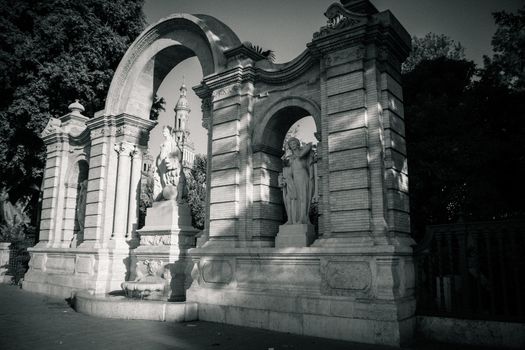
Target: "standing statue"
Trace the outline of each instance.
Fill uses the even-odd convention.
[[[154,178],[155,182],[155,201],[166,200],[172,200],[182,201],[184,185],[184,176],[182,169],[180,158],[181,151],[180,150],[170,127],[168,126],[164,126],[163,131],[164,141],[160,147],[160,152],[156,160],[156,169]]]
[[[279,184],[282,188],[285,207],[288,218],[287,224],[310,224],[309,213],[310,205],[314,194],[315,184],[314,161],[314,155],[312,149],[312,142],[301,147],[300,142],[297,138],[293,137],[287,141],[287,149],[283,158],[283,171],[279,178]]]

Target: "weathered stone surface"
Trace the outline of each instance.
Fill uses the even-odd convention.
[[[276,248],[297,247],[306,247],[312,244],[315,238],[315,234],[313,226],[310,224],[287,224],[279,226],[279,231],[276,238],[275,243]]]
[[[204,282],[208,283],[225,284],[229,283],[232,279],[233,275],[233,268],[230,261],[224,260],[212,259],[214,260],[204,260],[200,262],[200,269],[202,272],[202,278]]]
[[[409,53],[410,37],[389,11],[379,13],[369,2],[333,4],[325,11],[328,21],[307,45],[308,49],[293,61],[283,64],[270,63],[248,48],[222,23],[210,16],[175,14],[148,28],[130,48],[117,69],[106,100],[105,109],[88,120],[66,117],[51,121],[44,135],[48,153],[43,185],[41,241],[31,252],[31,267],[23,284],[26,289],[69,297],[73,291],[82,290],[104,293],[117,289],[125,279],[138,274],[135,263],[152,259],[162,262],[171,278],[172,296],[199,303],[199,319],[334,338],[398,346],[412,335],[414,323],[414,274],[408,241],[395,238],[407,237],[410,229],[403,96],[399,70],[402,59]],[[136,234],[136,200],[133,196],[137,175],[138,155],[145,150],[153,122],[148,120],[151,99],[162,80],[179,62],[194,55],[199,60],[205,77],[195,91],[203,101],[203,123],[209,133],[209,156],[205,231],[200,236],[201,247],[187,251],[194,243],[193,231],[187,208],[159,204],[147,211],[146,227]],[[284,207],[278,179],[283,170],[282,147],[287,130],[298,120],[310,114],[316,123],[318,142],[317,178],[319,185],[319,238],[311,225],[284,225]],[[83,241],[73,244],[77,200],[75,192],[79,182],[69,170],[81,159],[89,166]],[[167,306],[155,306],[148,310],[130,310],[123,303],[120,308],[141,319],[168,313]],[[98,315],[109,316],[108,306],[90,306],[100,311]],[[196,307],[191,307],[192,317],[196,317]]]

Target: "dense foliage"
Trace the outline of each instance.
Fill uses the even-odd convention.
[[[196,155],[193,168],[187,179],[188,190],[187,199],[191,209],[192,219],[192,225],[197,228],[202,230],[204,228],[206,212],[206,182],[207,160],[206,156],[202,155]]]
[[[523,25],[511,29],[503,18],[513,18],[512,23],[523,23],[524,11],[520,10],[520,21],[512,15],[500,13],[494,15],[499,28],[492,41],[496,53],[492,59],[485,58],[485,67],[477,70],[473,62],[462,59],[455,59],[446,54],[421,60],[403,76],[407,146],[409,165],[411,204],[411,217],[415,236],[420,237],[423,233],[425,225],[452,222],[462,217],[468,220],[488,220],[517,217],[525,214],[525,188],[522,183],[520,169],[525,168],[525,154],[523,144],[525,137],[525,126],[520,120],[525,106],[525,98],[523,69],[525,62],[523,47],[515,44],[524,40]],[[421,41],[414,41],[416,52]],[[431,43],[425,42],[423,46],[428,47]],[[501,34],[513,32],[512,36]],[[450,52],[451,48],[441,51]]]
[[[422,39],[415,36],[412,39],[412,50],[409,57],[405,61],[402,66],[402,72],[407,73],[411,71],[420,63],[425,60],[430,60],[445,57],[450,59],[459,60],[465,59],[464,47],[458,42],[443,34],[428,33]]]
[[[0,186],[10,187],[13,201],[26,194],[30,187],[40,184],[45,157],[43,144],[39,136],[50,117],[61,116],[68,112],[67,106],[77,98],[86,108],[86,116],[92,116],[94,112],[103,108],[104,100],[114,71],[127,48],[144,27],[145,19],[142,10],[143,0],[85,0],[81,1],[65,0],[0,0],[0,117]]]

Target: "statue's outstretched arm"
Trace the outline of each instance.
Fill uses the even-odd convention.
[[[298,156],[302,158],[308,155],[312,148],[312,144],[311,142],[302,147],[300,151]]]

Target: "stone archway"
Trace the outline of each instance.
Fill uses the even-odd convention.
[[[65,296],[80,288],[102,293],[119,289],[126,276],[130,256],[138,251],[133,222],[137,219],[136,197],[130,195],[140,179],[142,153],[155,122],[147,120],[155,91],[166,74],[182,60],[196,55],[202,67],[204,78],[195,91],[202,100],[203,121],[208,131],[208,166],[206,230],[199,247],[188,251],[186,257],[192,260],[192,271],[174,271],[182,277],[186,300],[197,303],[201,320],[257,326],[281,331],[398,346],[411,338],[414,324],[414,283],[409,217],[403,101],[400,68],[410,49],[410,36],[389,11],[380,12],[367,0],[343,0],[326,9],[327,24],[316,33],[304,52],[289,63],[273,64],[240,40],[223,24],[210,16],[177,14],[149,27],[131,46],[119,66],[110,87],[104,110],[91,119],[75,116],[75,122],[82,131],[75,134],[67,127],[67,116],[50,121],[43,135],[47,146],[47,184],[44,190],[46,217],[41,226],[45,235],[57,237],[61,234],[62,222],[54,218],[55,212],[64,210],[64,191],[55,185],[62,185],[67,168],[69,151],[78,152],[82,146],[90,150],[84,242],[77,248],[66,248],[44,237],[32,251],[31,269],[24,282],[24,288]],[[275,225],[283,209],[274,210],[272,200],[279,196],[275,173],[279,171],[282,139],[293,121],[312,114],[321,135],[322,199],[321,237],[311,245],[274,247]],[[155,253],[173,242],[169,240],[141,242]]]
[[[320,135],[321,126],[320,109],[315,102],[303,97],[295,96],[289,96],[281,99],[269,106],[260,119],[255,122],[253,141],[253,189],[254,193],[253,212],[253,227],[252,240],[257,239],[271,246],[285,216],[281,189],[278,185],[278,177],[282,169],[282,162],[281,157],[283,153],[282,148],[286,133],[294,123],[307,116],[312,116],[316,125],[316,135]]]

